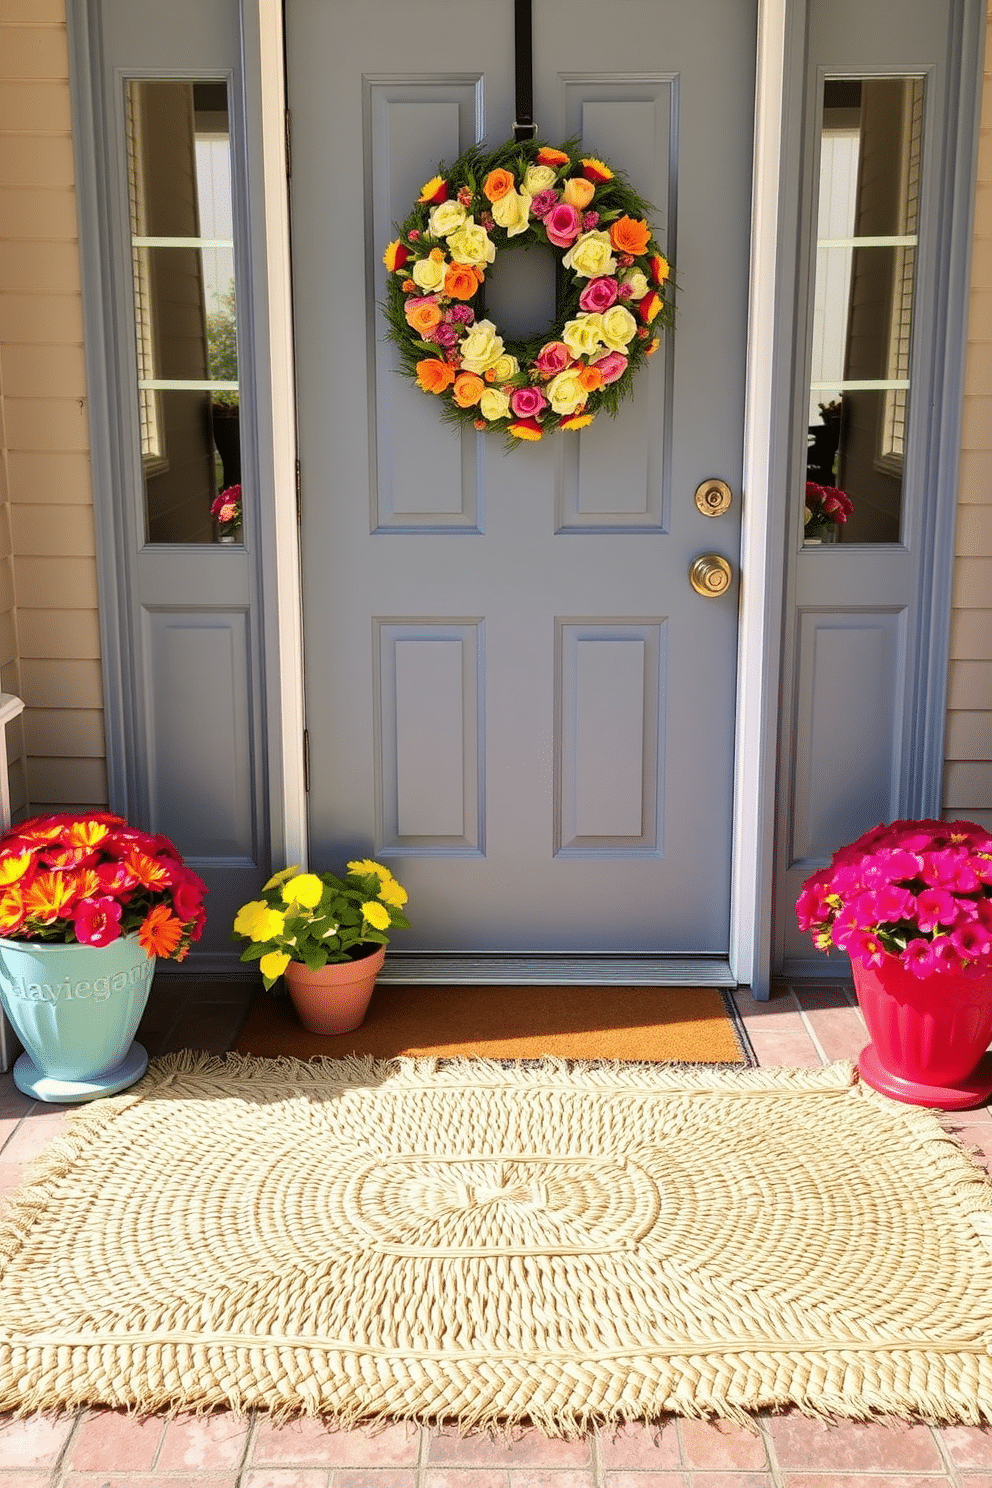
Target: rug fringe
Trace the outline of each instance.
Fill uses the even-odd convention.
[[[123,1409],[140,1418],[156,1414],[205,1414],[221,1407],[242,1419],[257,1412],[278,1424],[301,1418],[322,1419],[331,1429],[379,1431],[400,1423],[506,1438],[529,1428],[565,1441],[635,1423],[661,1423],[674,1417],[705,1420],[726,1419],[753,1431],[756,1413],[787,1409],[824,1422],[891,1419],[935,1425],[992,1425],[992,1360],[970,1360],[963,1370],[960,1359],[921,1352],[903,1358],[897,1378],[880,1379],[876,1367],[855,1355],[837,1350],[812,1365],[803,1353],[742,1355],[731,1365],[699,1355],[668,1361],[646,1390],[641,1367],[631,1368],[631,1398],[613,1398],[598,1404],[576,1405],[565,1398],[576,1389],[574,1370],[555,1375],[545,1368],[533,1381],[532,1397],[519,1408],[507,1408],[498,1398],[504,1382],[493,1375],[489,1396],[469,1404],[458,1400],[464,1381],[439,1379],[400,1379],[380,1390],[381,1399],[347,1400],[348,1375],[332,1357],[322,1358],[323,1387],[302,1370],[298,1354],[280,1360],[281,1349],[252,1349],[240,1367],[263,1378],[244,1388],[233,1350],[210,1346],[159,1351],[155,1363],[156,1379],[177,1381],[208,1365],[215,1383],[207,1386],[136,1382],[146,1368],[142,1345],[88,1348],[87,1367],[103,1376],[101,1388],[67,1381],[62,1349],[18,1345],[17,1366],[32,1383],[19,1383],[0,1391],[0,1411],[15,1417],[94,1406]],[[276,1399],[263,1396],[266,1359],[290,1366],[298,1381],[294,1388],[282,1374]],[[0,1342],[0,1361],[8,1372],[11,1347]],[[767,1382],[771,1367],[776,1383]]]

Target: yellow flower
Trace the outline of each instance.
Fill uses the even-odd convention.
[[[274,980],[284,972],[291,959],[290,955],[286,953],[273,951],[260,958],[259,966],[263,976]]]
[[[390,870],[382,865],[370,859],[349,861],[347,865],[347,871],[361,875],[375,874],[382,879],[391,877]]]
[[[236,916],[233,929],[237,934],[254,938],[253,931],[259,916],[269,908],[264,901],[252,901],[241,907]]]
[[[263,892],[267,891],[283,882],[300,871],[300,865],[291,865],[272,876],[263,888]]]
[[[319,902],[323,892],[323,884],[317,875],[310,873],[303,873],[283,884],[282,897],[287,904],[298,904],[307,909],[313,909]]]
[[[382,881],[379,891],[379,899],[389,905],[400,908],[407,902],[409,896],[407,892],[394,878],[390,878]]]
[[[250,939],[257,943],[265,942],[279,936],[285,927],[285,915],[281,912],[263,905],[263,910],[257,917],[250,933]]]
[[[388,910],[379,901],[368,901],[361,906],[364,920],[375,928],[381,930],[387,929],[391,922]]]

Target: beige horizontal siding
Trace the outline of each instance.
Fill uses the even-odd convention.
[[[5,689],[24,698],[26,713],[11,732],[16,753],[11,772],[14,809],[36,811],[107,804],[96,570],[89,460],[88,418],[64,0],[0,0],[0,410],[3,420],[2,529],[0,533],[0,675]]]
[[[946,726],[943,807],[945,816],[973,819],[992,829],[992,2],[988,12],[972,264],[957,531]]]

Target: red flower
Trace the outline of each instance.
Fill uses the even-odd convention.
[[[76,937],[79,943],[103,947],[120,937],[121,905],[115,900],[108,897],[86,899],[78,906],[74,922]]]

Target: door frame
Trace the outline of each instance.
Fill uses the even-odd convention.
[[[788,227],[799,211],[799,161],[795,138],[801,118],[801,77],[806,7],[795,0],[759,0],[758,13],[741,548],[742,575],[739,629],[729,966],[731,977],[760,997],[768,996],[771,965],[771,924],[776,750],[781,618],[784,589],[784,543],[771,540],[772,531],[785,532],[789,421],[781,417],[782,394],[792,390],[791,322],[782,309],[790,303],[796,268],[790,261]],[[301,601],[296,503],[296,459],[288,200],[285,176],[285,90],[282,0],[241,0],[247,114],[257,122],[256,157],[262,159],[263,242],[254,231],[250,248],[264,252],[272,405],[271,487],[276,495],[267,542],[272,646],[265,663],[276,666],[279,748],[283,761],[276,821],[281,821],[285,859],[305,861],[307,836],[305,783],[301,766],[304,757]]]

